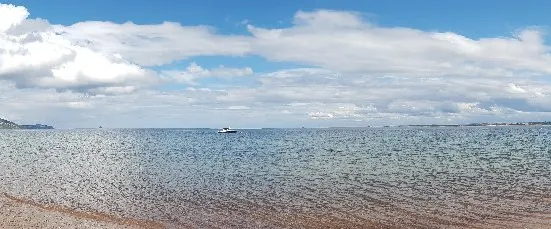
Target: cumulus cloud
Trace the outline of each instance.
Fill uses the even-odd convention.
[[[151,71],[129,62],[120,56],[112,53],[95,51],[88,48],[73,44],[70,40],[56,33],[45,21],[26,19],[29,14],[25,8],[8,5],[0,5],[1,22],[0,27],[0,79],[5,79],[14,82],[17,87],[24,88],[52,88],[62,90],[72,90],[86,92],[106,91],[115,93],[132,91],[145,84],[153,82]]]
[[[25,7],[19,6],[0,4],[0,32],[4,32],[23,20],[27,18],[29,14]]]

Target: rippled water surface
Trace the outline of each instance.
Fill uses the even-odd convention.
[[[551,227],[551,127],[462,127],[458,128],[377,128],[355,129],[279,129],[243,130],[236,134],[219,134],[214,130],[195,130],[171,129],[0,131],[0,191],[45,204],[54,204],[85,211],[98,211],[120,216],[162,222],[169,228],[195,227],[258,228],[388,227],[421,228],[479,227],[490,228]]]

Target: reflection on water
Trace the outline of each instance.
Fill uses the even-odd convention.
[[[462,227],[551,227],[551,127],[475,127],[471,128],[409,128],[248,130],[232,135],[218,134],[213,130],[180,130],[176,129],[9,131],[0,131],[0,191],[46,204],[54,204],[84,211],[103,212],[118,216],[161,222],[171,228],[182,227],[278,228],[293,227],[362,227],[369,226],[419,228]]]

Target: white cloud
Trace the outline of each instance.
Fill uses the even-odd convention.
[[[0,79],[5,79],[15,82],[17,87],[26,88],[26,87],[53,88],[61,90],[71,90],[87,92],[93,92],[98,90],[115,91],[111,88],[130,87],[135,89],[155,81],[152,77],[152,72],[140,66],[130,63],[119,56],[108,53],[100,52],[76,45],[64,37],[55,33],[44,21],[26,20],[28,13],[24,8],[7,5],[0,5],[1,24],[0,33]]]
[[[540,113],[549,111],[548,107],[551,103],[551,98],[542,92],[551,90],[549,83],[527,79],[512,79],[508,81],[498,78],[462,77],[464,78],[444,77],[421,78],[417,77],[377,77],[351,73],[342,75],[325,70],[315,69],[290,69],[261,75],[259,79],[261,86],[257,88],[242,89],[236,88],[225,92],[217,96],[217,102],[232,103],[254,104],[253,109],[266,109],[270,107],[279,110],[286,110],[290,113],[306,115],[314,119],[359,120],[394,119],[450,119],[463,121],[465,119],[483,116],[491,116],[496,117],[525,112]],[[514,90],[504,90],[515,86]]]
[[[246,106],[231,106],[226,109],[233,110],[249,110],[250,108]]]
[[[20,22],[27,18],[29,14],[25,7],[4,4],[0,4],[0,32],[4,32],[6,31]]]
[[[432,32],[400,27],[381,27],[365,22],[357,13],[321,10],[312,12],[298,12],[295,16],[294,27],[273,29],[248,26],[249,30],[254,37],[252,51],[275,61],[288,61],[314,65],[335,71],[356,72],[379,74],[398,74],[412,76],[456,75],[501,76],[519,72],[545,74],[551,73],[551,58],[548,52],[549,48],[543,43],[542,32],[535,29],[527,29],[520,32],[513,37],[505,37],[474,39],[450,32]]]
[[[226,78],[230,79],[234,77],[238,77],[249,76],[253,74],[253,70],[249,67],[239,68],[229,68],[222,66],[216,68],[210,69],[206,69],[200,66],[193,61],[186,69],[185,71],[175,70],[167,70],[162,72],[163,78],[167,81],[173,81],[192,85],[196,85],[196,80],[202,78],[214,77],[217,78]]]
[[[308,115],[313,119],[331,119],[335,116],[333,114],[329,113],[322,112],[316,111],[318,112],[310,112]]]
[[[240,56],[244,55],[250,51],[250,38],[242,36],[225,36],[216,34],[213,28],[206,26],[183,26],[178,23],[170,22],[154,25],[139,25],[129,22],[122,24],[118,24],[110,22],[83,22],[68,26],[55,26],[55,31],[74,42],[92,49],[115,53],[119,53],[132,62],[145,66],[161,65],[195,56],[206,56],[225,55]]]
[[[298,11],[295,15],[294,20],[294,24],[298,26],[312,27],[321,29],[336,28],[359,28],[367,26],[362,20],[360,14],[355,12],[345,12],[329,10],[320,10],[312,12]]]

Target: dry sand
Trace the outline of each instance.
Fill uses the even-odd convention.
[[[0,198],[0,228],[42,228],[119,228],[164,228],[161,224],[153,222],[122,218],[100,213],[95,213],[81,212],[59,206],[51,206],[39,204],[20,198],[1,193]]]

